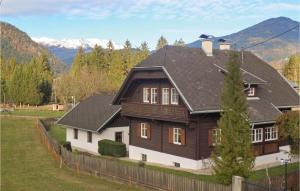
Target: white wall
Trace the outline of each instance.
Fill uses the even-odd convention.
[[[66,140],[70,142],[73,149],[77,149],[78,150],[87,152],[98,155],[98,141],[101,140],[106,139],[115,140],[115,132],[122,132],[123,134],[123,143],[126,144],[127,149],[128,151],[129,137],[129,127],[127,126],[125,127],[114,127],[106,128],[101,134],[93,132],[92,135],[92,141],[91,143],[87,142],[87,131],[79,130],[78,128],[78,139],[74,139],[74,129],[72,128],[66,128]]]
[[[208,168],[212,165],[210,159],[196,160],[186,158],[173,155],[160,152],[129,145],[129,158],[132,159],[137,160],[141,160],[141,155],[146,153],[147,157],[147,162],[149,162],[161,164],[169,166],[174,166],[174,162],[176,162],[180,163],[181,167],[182,168],[191,169],[195,170]],[[266,155],[256,157],[255,164],[256,167],[262,165],[269,164],[273,164],[276,162],[280,162],[280,158],[288,159],[288,156],[287,151],[289,151],[289,146],[282,146],[279,153],[277,153]]]
[[[200,160],[195,160],[177,156],[160,152],[142,148],[130,145],[129,146],[129,158],[132,159],[137,160],[141,160],[141,155],[146,153],[147,157],[147,162],[149,162],[161,164],[169,166],[174,166],[174,162],[180,163],[180,167],[182,168],[191,169],[200,169],[207,168],[207,165],[205,168],[204,162],[208,162],[208,160],[204,161]]]

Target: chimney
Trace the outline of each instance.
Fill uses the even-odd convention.
[[[203,39],[202,42],[202,48],[206,55],[208,56],[212,56],[213,54],[212,55],[213,51],[213,44],[212,40],[211,40],[207,38],[208,39]]]
[[[219,45],[219,49],[222,50],[230,50],[230,43],[225,42],[221,42]]]

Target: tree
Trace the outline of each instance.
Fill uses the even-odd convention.
[[[82,47],[79,47],[79,48],[75,56],[72,64],[71,73],[72,75],[76,75],[83,67],[84,66],[86,65],[85,53]]]
[[[143,60],[149,56],[150,52],[147,42],[144,42],[140,45],[139,50],[139,54],[138,58],[139,56],[138,61],[139,59],[138,63],[139,62]]]
[[[99,70],[103,70],[104,68],[104,70],[108,69],[108,65],[105,59],[105,53],[102,47],[97,45],[98,44],[96,44],[91,54],[90,63],[94,66]]]
[[[160,50],[159,49],[164,47],[164,46],[168,44],[168,43],[165,37],[161,36],[158,41],[157,43],[156,50]]]
[[[124,46],[123,55],[122,53],[122,58],[123,64],[122,62],[123,75],[127,75],[130,69],[130,67],[131,69],[133,65],[132,56],[132,48],[131,44],[129,40],[126,40]]]
[[[183,46],[181,47],[185,46],[185,43],[181,37],[178,41],[177,38],[174,43],[174,46]]]
[[[286,78],[298,84],[299,87],[300,85],[300,55],[294,55],[292,56],[291,56],[288,62],[284,68],[284,72],[283,73]]]
[[[248,121],[246,97],[243,89],[243,85],[240,72],[240,64],[238,61],[238,57],[237,53],[231,53],[227,66],[228,73],[226,74],[221,99],[221,107],[222,111],[220,120],[218,122],[218,128],[221,133],[221,141],[216,146],[212,155],[213,163],[214,161],[213,168],[219,181],[225,184],[230,184],[233,175],[236,175],[244,177],[248,177],[254,164],[254,160],[250,135],[250,125]]]
[[[300,140],[299,136],[300,120],[300,115],[299,111],[289,111],[285,113],[284,113],[277,119],[276,126],[278,127],[280,140],[286,140],[290,139],[290,144],[291,142],[290,149],[290,155],[293,157],[299,157],[299,148]]]

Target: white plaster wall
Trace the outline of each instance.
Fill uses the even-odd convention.
[[[125,127],[116,127],[106,128],[101,134],[93,132],[92,135],[92,141],[91,143],[87,142],[87,131],[82,130],[78,129],[78,139],[74,139],[74,129],[72,128],[66,128],[66,140],[70,142],[73,149],[76,149],[81,151],[90,152],[88,153],[99,155],[98,150],[98,141],[101,140],[106,139],[115,140],[115,132],[123,132],[123,143],[126,144],[127,149],[128,151],[129,137],[129,127],[127,126]]]
[[[149,162],[161,164],[169,166],[174,166],[174,162],[180,163],[180,167],[183,168],[197,170],[195,169],[200,169],[205,168],[202,160],[195,160],[177,156],[160,152],[142,148],[130,145],[129,146],[129,158],[132,159],[137,160],[141,160],[141,155],[146,153],[147,157],[147,162]]]
[[[170,166],[174,166],[174,162],[176,162],[180,163],[182,169],[183,168],[197,170],[211,167],[211,163],[210,159],[196,160],[186,158],[173,155],[160,152],[129,145],[129,158],[132,159],[137,160],[141,160],[141,155],[146,153],[147,157],[147,162],[157,163],[160,164]],[[289,146],[282,146],[279,153],[277,153],[266,155],[256,157],[255,162],[255,166],[257,166],[275,163],[280,161],[281,158],[286,159],[288,159],[288,155],[287,153],[289,150]]]

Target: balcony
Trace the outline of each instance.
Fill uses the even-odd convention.
[[[122,106],[121,114],[124,116],[136,117],[153,119],[169,121],[180,122],[187,123],[189,120],[188,110],[184,107],[183,106],[163,105],[153,104],[133,103],[124,103],[123,101]]]

